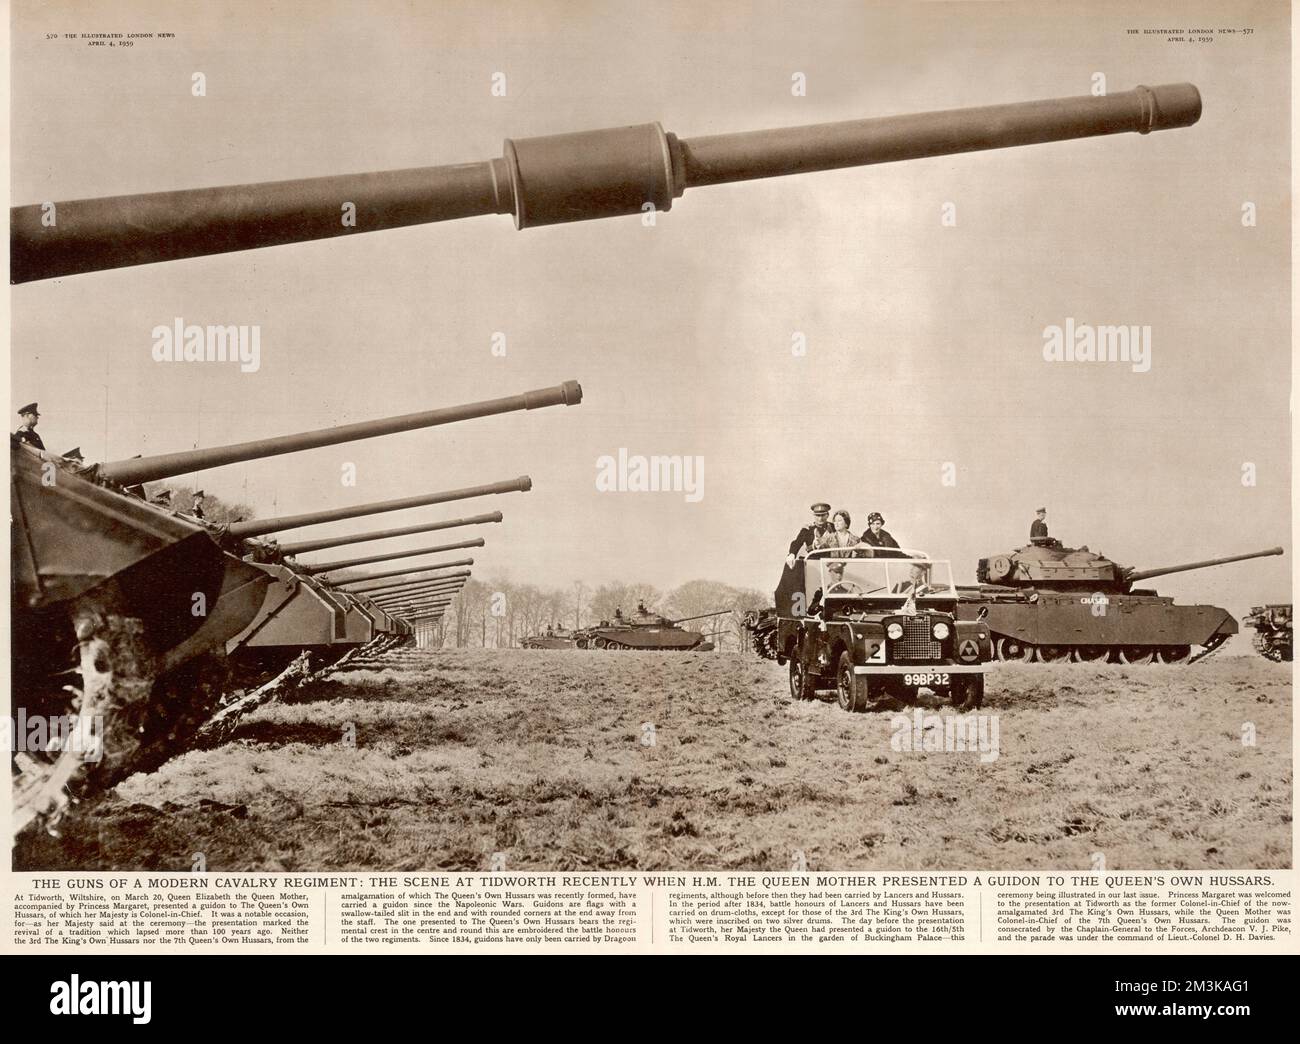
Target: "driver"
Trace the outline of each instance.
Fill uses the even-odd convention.
[[[892,592],[898,594],[920,594],[930,589],[929,584],[929,578],[930,568],[928,564],[914,563],[910,568],[909,578],[894,585]]]

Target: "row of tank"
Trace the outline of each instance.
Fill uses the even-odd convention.
[[[1209,605],[1177,605],[1172,598],[1136,584],[1157,577],[1285,553],[1281,547],[1147,570],[1124,566],[1085,547],[1071,548],[1052,538],[1042,538],[1015,550],[979,559],[976,571],[977,585],[958,586],[957,619],[985,619],[992,634],[994,655],[999,660],[1040,663],[1113,661],[1128,664],[1194,662],[1213,653],[1238,631],[1238,622],[1226,609]],[[1258,607],[1247,620],[1257,629],[1256,647],[1270,659],[1290,659],[1290,606]],[[761,655],[775,660],[776,609],[748,615],[746,622],[753,648]]]
[[[264,667],[301,648],[329,650],[376,629],[397,638],[419,611],[435,611],[437,589],[405,580],[401,589],[329,585],[257,538],[310,523],[302,517],[216,527],[145,504],[124,489],[220,465],[477,416],[578,400],[576,383],[525,396],[270,442],[80,468],[13,449],[15,709],[36,713],[66,706],[69,694],[83,712],[105,717],[105,759],[94,772],[106,782],[182,748],[186,736],[216,702],[232,664]],[[1188,83],[1122,92],[682,139],[654,123],[506,142],[502,157],[477,163],[25,205],[11,208],[10,282],[17,283],[491,214],[511,214],[519,229],[583,220],[668,211],[685,190],[740,181],[1107,135],[1161,131],[1191,126],[1201,118],[1201,95]],[[320,522],[477,495],[462,490],[310,518]],[[316,602],[312,625],[290,624],[298,606]],[[355,208],[356,222],[338,221],[341,201]],[[37,789],[38,799],[50,797],[48,778]]]
[[[730,610],[720,610],[674,619],[652,612],[641,602],[632,616],[626,616],[617,608],[613,620],[602,620],[598,625],[572,630],[550,626],[544,632],[521,639],[520,647],[532,649],[591,649],[617,651],[661,651],[665,652],[712,651],[714,646],[706,633],[682,627],[683,623],[726,615]]]
[[[580,403],[581,387],[573,381],[513,396],[216,448],[87,465],[11,443],[13,714],[26,720],[75,720],[99,737],[93,748],[25,751],[13,760],[19,826],[60,807],[63,783],[79,769],[91,790],[109,786],[132,772],[151,769],[182,749],[233,688],[264,679],[306,652],[327,662],[368,644],[398,644],[442,614],[469,576],[473,558],[445,559],[375,572],[348,580],[330,577],[372,564],[484,546],[484,538],[304,565],[295,556],[355,543],[501,521],[501,512],[338,537],[277,543],[272,534],[341,520],[532,489],[528,477],[304,514],[217,524],[153,504],[127,491],[154,482],[219,466],[509,412]]]

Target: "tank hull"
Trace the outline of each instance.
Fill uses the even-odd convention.
[[[704,637],[701,633],[668,626],[658,627],[614,627],[590,629],[587,639],[587,647],[618,650],[663,651],[683,651],[698,650],[704,642]]]
[[[1078,591],[1020,590],[986,586],[961,589],[957,615],[959,620],[974,620],[982,609],[986,611],[998,658],[1023,661],[1094,660],[1117,659],[1130,662],[1158,659],[1169,662],[1207,655],[1238,631],[1238,623],[1226,609],[1207,605],[1175,605],[1173,599],[1152,593],[1094,594]]]

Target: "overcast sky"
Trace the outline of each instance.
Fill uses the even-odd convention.
[[[270,516],[532,475],[534,491],[314,529],[313,536],[501,509],[475,573],[543,584],[641,579],[663,587],[702,577],[771,591],[787,544],[817,498],[851,510],[856,530],[878,509],[899,541],[952,559],[959,581],[973,580],[976,558],[1024,544],[1035,506],[1047,504],[1052,534],[1142,568],[1290,543],[1289,21],[1285,4],[1028,4],[585,4],[376,4],[282,3],[126,4],[18,3],[13,37],[12,201],[21,203],[482,160],[501,155],[502,139],[654,121],[682,137],[1088,93],[1098,72],[1112,91],[1187,80],[1201,88],[1205,115],[1193,129],[1104,138],[688,191],[651,229],[634,217],[517,232],[504,215],[23,285],[12,289],[12,408],[39,398],[46,446],[102,460],[224,443],[581,381],[585,402],[204,472],[198,483]],[[151,329],[174,321],[261,325],[261,370],[153,362]],[[621,449],[704,457],[704,496],[596,492],[596,460]],[[1043,328],[1065,322],[1150,325],[1152,368],[1043,361]],[[1270,559],[1159,581],[1163,592],[1241,609],[1266,600],[1290,600],[1289,561]],[[69,32],[175,32],[178,38],[109,49],[44,36]],[[1253,28],[1203,44],[1125,33],[1126,28]],[[356,488],[340,485],[341,463],[357,464]],[[495,331],[506,333],[507,357],[490,354]],[[193,72],[206,75],[206,97],[191,96]],[[1257,226],[1242,227],[1244,202],[1256,204]],[[794,72],[806,74],[807,96],[791,95]],[[1242,463],[1255,464],[1257,486],[1242,486]],[[944,203],[955,204],[956,228],[940,224]],[[495,72],[506,74],[506,97],[490,93]],[[793,333],[806,337],[807,356],[792,355]]]

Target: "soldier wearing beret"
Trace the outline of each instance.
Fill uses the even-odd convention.
[[[872,512],[868,517],[868,527],[862,536],[862,541],[870,546],[880,548],[898,548],[899,545],[889,532],[883,528],[885,520],[879,512]]]
[[[1030,540],[1035,543],[1040,540],[1046,540],[1049,534],[1047,525],[1045,521],[1047,510],[1045,507],[1040,507],[1036,512],[1036,519],[1031,523]]]
[[[13,440],[43,451],[45,448],[42,440],[35,430],[39,419],[38,404],[34,402],[21,408],[18,412],[22,420],[22,424],[13,435]]]

